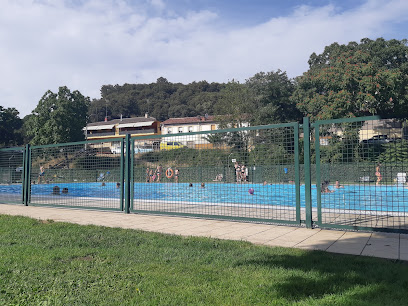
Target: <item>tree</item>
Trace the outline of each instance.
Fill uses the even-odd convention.
[[[216,106],[217,120],[220,124],[220,128],[240,128],[246,126],[246,124],[252,121],[254,109],[255,109],[254,98],[248,86],[240,83],[233,80],[227,84],[224,89],[222,89],[220,93],[221,95],[218,103]],[[249,147],[250,135],[247,131],[236,131],[232,132],[228,132],[224,137],[226,144],[232,148],[235,151],[247,152]],[[247,158],[246,153],[243,157]]]
[[[255,108],[254,97],[249,87],[233,80],[227,84],[224,89],[221,89],[219,101],[215,107],[215,111],[218,116],[218,120],[222,128],[241,127],[246,123],[252,121]]]
[[[211,144],[216,148],[220,148],[225,142],[224,137],[224,135],[220,133],[216,133],[218,134],[210,134],[206,136],[204,136],[201,138],[207,141]]]
[[[378,157],[378,161],[382,163],[394,163],[401,164],[405,163],[408,159],[408,141],[404,140],[400,141],[402,142],[394,143],[390,143],[383,145],[384,149],[384,153],[383,151]]]
[[[280,70],[266,73],[260,72],[256,74],[245,82],[254,96],[255,100],[254,124],[266,124],[296,121],[301,119],[301,112],[296,108],[296,104],[290,98],[294,91],[295,87],[293,82],[287,76],[286,72]]]
[[[90,101],[89,97],[85,97],[78,91],[71,92],[66,86],[59,88],[58,93],[47,91],[38,103],[37,107],[33,110],[31,115],[25,123],[28,136],[32,137],[31,143],[37,145],[71,142],[76,141],[80,141],[84,139],[83,127],[85,127],[87,122],[87,114]]]
[[[22,125],[22,121],[19,117],[19,112],[14,108],[4,108],[0,105],[0,146],[11,146],[18,145],[22,143],[22,137],[20,131]]]
[[[374,41],[364,38],[359,45],[353,41],[347,45],[340,45],[335,43],[325,48],[324,52],[320,55],[312,54],[309,61],[310,69],[302,76],[297,78],[297,87],[291,98],[302,113],[316,119],[325,119],[360,116],[376,114],[386,117],[406,118],[408,114],[408,97],[407,93],[408,85],[408,48],[406,40],[399,41],[395,40],[386,41],[381,38]]]

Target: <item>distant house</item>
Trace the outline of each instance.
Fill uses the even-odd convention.
[[[208,139],[208,134],[197,135],[193,137],[189,136],[188,134],[184,136],[183,134],[195,132],[210,131],[218,130],[220,128],[220,124],[217,120],[215,116],[207,115],[203,116],[190,117],[178,118],[171,118],[162,122],[161,125],[161,131],[162,135],[170,134],[174,134],[174,137],[168,137],[162,138],[161,142],[179,142],[183,145],[192,148],[213,148],[214,145]],[[243,126],[249,126],[249,123],[244,123]]]
[[[366,121],[360,131],[360,141],[375,140],[377,137],[382,136],[389,139],[396,139],[405,138],[406,132],[406,128],[402,122],[394,119],[383,119],[379,120]]]
[[[219,127],[219,123],[216,121],[214,116],[205,115],[205,116],[188,117],[180,118],[171,118],[166,120],[161,123],[161,131],[162,135],[169,134],[178,134],[177,136],[171,137],[162,138],[162,142],[179,142],[183,145],[192,148],[198,148],[204,146],[208,147],[210,143],[205,139],[205,135],[200,136],[192,138],[192,137],[181,135],[183,134],[195,132],[217,130]]]
[[[90,123],[85,127],[83,129],[87,140],[97,140],[102,139],[107,141],[104,146],[114,147],[118,145],[119,141],[113,141],[109,143],[109,139],[121,137],[124,138],[128,133],[133,137],[141,136],[160,135],[160,122],[146,114],[144,117],[138,117],[118,119],[113,120]]]
[[[356,128],[359,128],[359,141],[365,143],[386,143],[394,140],[403,138],[406,139],[408,134],[408,130],[404,123],[395,119],[382,119],[380,120],[371,120],[365,121],[360,129],[356,124]],[[344,130],[333,124],[327,131],[327,135],[320,135],[320,145],[329,145],[329,142],[333,135],[343,137]]]

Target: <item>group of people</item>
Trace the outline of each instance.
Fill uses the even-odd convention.
[[[248,180],[248,169],[244,164],[240,166],[238,162],[235,162],[234,167],[235,167],[236,177],[236,181],[239,182],[247,182]]]
[[[118,188],[119,189],[121,185],[118,181],[116,184],[116,188]],[[101,186],[103,187],[106,186],[105,182],[102,182]]]
[[[326,180],[321,183],[321,193],[331,193],[335,191],[330,189],[329,188],[329,183],[331,183],[327,180]],[[337,189],[344,188],[344,186],[340,185],[339,181],[336,181],[335,184],[335,188]]]
[[[202,187],[200,188],[205,188],[205,184],[203,181],[200,186]],[[189,183],[189,187],[193,187],[193,184],[191,183]]]
[[[58,186],[54,186],[52,192],[53,195],[59,195],[60,193],[60,187]],[[68,194],[68,188],[64,187],[61,192],[63,194]]]
[[[156,169],[151,168],[153,169],[147,168],[146,171],[146,177],[145,179],[146,183],[162,182],[161,181],[163,169],[164,168],[160,165],[159,164],[156,168]],[[170,167],[168,167],[165,173],[166,177],[170,179],[174,178],[174,182],[178,184],[179,172],[178,168],[173,169]]]
[[[162,165],[158,165],[155,169],[147,168],[146,171],[146,182],[148,183],[161,182],[163,169]],[[248,182],[248,168],[244,165],[240,165],[236,161],[234,165],[236,174],[236,182]],[[174,170],[170,167],[168,167],[165,174],[168,179],[174,179],[174,183],[178,183],[179,176],[180,172],[176,167]],[[335,191],[330,189],[329,186],[330,182],[326,180],[321,183],[321,193],[331,193]],[[382,176],[380,172],[380,164],[376,165],[376,170],[375,174],[377,178],[376,184],[379,185],[382,179]],[[40,166],[40,169],[38,177],[38,185],[44,180],[45,170],[43,166]],[[60,194],[60,190],[59,186],[54,186],[52,194]],[[336,180],[335,185],[335,189],[345,188]],[[222,181],[223,177],[222,174],[217,174],[215,181]],[[68,188],[63,188],[61,193],[68,193]],[[117,183],[115,187],[120,188],[120,183]],[[203,189],[206,185],[202,182],[201,186]],[[266,181],[262,184],[266,185],[268,183]],[[106,186],[104,182],[102,182],[102,186]],[[189,187],[194,186],[190,182]],[[293,181],[289,181],[289,183],[294,183]]]

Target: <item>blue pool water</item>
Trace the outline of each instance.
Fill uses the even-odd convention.
[[[294,185],[286,184],[263,185],[257,184],[231,184],[209,183],[203,188],[197,183],[190,187],[184,183],[134,183],[134,199],[182,202],[250,204],[268,205],[295,206],[296,195]],[[348,185],[341,189],[336,189],[332,186],[328,187],[336,192],[321,195],[322,208],[356,210],[390,211],[397,212],[408,212],[408,189],[401,186]],[[61,189],[68,188],[68,194],[61,194],[60,197],[84,197],[107,198],[119,198],[120,194],[115,183],[106,183],[106,186],[101,186],[101,183],[63,183],[59,184],[48,184],[32,185],[32,196],[51,195],[53,186],[58,185]],[[21,185],[0,185],[0,199],[2,194],[21,194]],[[317,204],[317,191],[315,186],[312,186],[312,203],[315,208]],[[305,190],[301,185],[300,193],[301,205],[304,206]],[[254,188],[254,196],[248,193],[249,188]]]

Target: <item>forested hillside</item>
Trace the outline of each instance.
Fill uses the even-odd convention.
[[[146,84],[103,85],[101,89],[101,99],[96,99],[92,101],[89,113],[91,122],[100,121],[104,119],[106,111],[109,118],[119,118],[122,114],[123,117],[142,116],[146,113],[160,120],[165,120],[171,117],[181,117],[201,115],[206,113],[213,114],[215,106],[220,98],[220,91],[227,85],[216,83],[209,83],[206,81],[194,82],[186,85],[179,83],[172,83],[160,76],[156,83]]]
[[[174,117],[184,117],[208,114],[215,115],[228,115],[231,120],[236,122],[243,118],[255,124],[262,124],[297,120],[301,118],[301,113],[296,107],[296,102],[289,100],[295,88],[294,81],[288,78],[285,72],[279,70],[265,73],[261,72],[256,74],[244,83],[240,83],[233,80],[227,83],[208,83],[207,81],[193,82],[189,84],[172,83],[161,76],[155,83],[144,84],[104,85],[101,89],[101,99],[93,99],[88,113],[90,122],[102,121],[106,115],[111,119],[123,117],[142,116],[146,113],[161,121]]]

